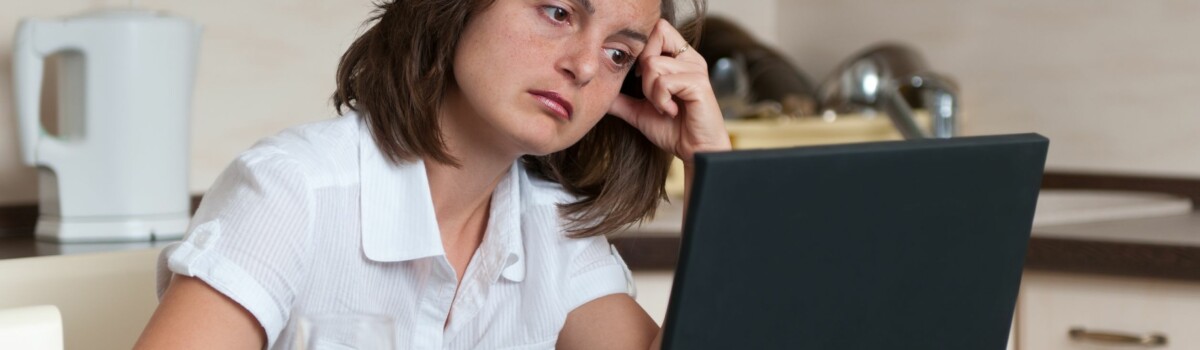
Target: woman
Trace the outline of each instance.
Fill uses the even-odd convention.
[[[669,22],[675,16],[672,0],[401,0],[381,4],[374,26],[353,43],[339,66],[335,106],[348,109],[341,118],[296,127],[263,141],[241,154],[208,191],[185,240],[164,250],[160,272],[161,303],[139,341],[138,348],[290,348],[296,319],[304,315],[336,313],[385,314],[395,319],[400,348],[512,348],[613,349],[650,347],[661,331],[627,292],[626,268],[602,235],[648,216],[664,193],[662,186],[671,154],[683,159],[689,170],[694,153],[727,150],[730,146],[707,75],[706,63]],[[646,100],[617,94],[636,62]]]

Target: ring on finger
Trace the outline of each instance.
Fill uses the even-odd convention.
[[[681,49],[672,55],[672,57],[678,57],[688,51],[691,47],[689,44],[685,43]]]

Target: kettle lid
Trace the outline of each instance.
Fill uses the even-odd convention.
[[[117,22],[132,22],[150,20],[165,20],[178,19],[162,12],[148,9],[128,8],[109,8],[107,9],[102,9],[86,12],[79,15],[68,18],[68,20],[75,20]]]

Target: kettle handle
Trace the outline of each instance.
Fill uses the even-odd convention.
[[[45,57],[54,52],[69,48],[69,44],[55,35],[37,35],[39,29],[51,29],[52,34],[60,34],[61,32],[48,27],[61,23],[30,19],[26,19],[21,21],[14,40],[13,64],[14,92],[14,104],[18,118],[18,133],[23,161],[30,166],[37,166],[43,163],[38,161],[38,146],[44,142],[57,140],[52,137],[48,137],[40,121],[40,103],[43,80]]]

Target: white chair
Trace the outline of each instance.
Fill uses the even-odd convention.
[[[62,319],[57,307],[50,305],[33,306],[4,309],[0,309],[0,349],[56,350],[63,350],[63,334]]]

